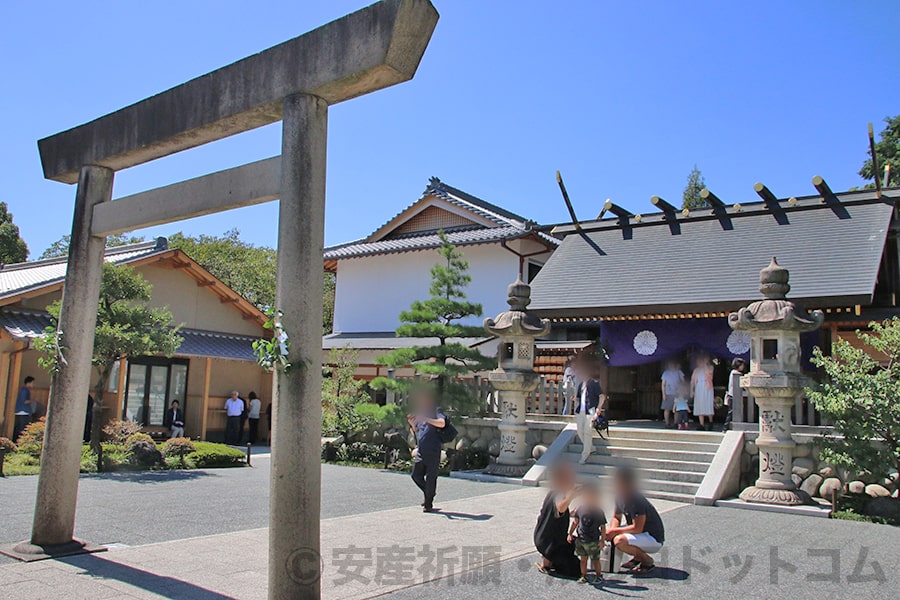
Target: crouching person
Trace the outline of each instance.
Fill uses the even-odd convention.
[[[652,570],[655,565],[651,555],[656,553],[662,548],[665,538],[664,528],[661,518],[654,506],[638,491],[635,471],[627,468],[620,468],[614,476],[615,502],[615,512],[605,536],[614,544],[617,550],[633,558],[622,565],[622,571],[634,573],[646,573]]]
[[[534,543],[543,560],[535,565],[541,573],[573,578],[577,578],[581,576],[580,561],[575,555],[575,545],[569,540],[570,506],[578,493],[575,471],[571,464],[559,462],[551,468],[549,480],[550,489],[542,504],[534,532]]]

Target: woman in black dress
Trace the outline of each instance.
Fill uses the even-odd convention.
[[[550,475],[550,490],[544,499],[534,532],[534,544],[544,560],[536,565],[539,571],[546,574],[551,573],[566,577],[580,577],[580,563],[574,552],[574,545],[567,540],[570,517],[569,506],[577,494],[575,469],[569,463],[559,463],[552,468]]]

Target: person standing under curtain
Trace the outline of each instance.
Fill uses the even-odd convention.
[[[576,373],[581,381],[576,389],[575,404],[575,413],[577,428],[577,434],[583,445],[582,455],[580,460],[581,464],[585,464],[593,451],[593,423],[598,413],[605,405],[605,395],[599,382],[593,375],[591,366],[587,360],[582,360],[576,368]]]
[[[661,377],[661,393],[662,397],[661,410],[663,409],[665,425],[668,428],[675,428],[675,420],[673,415],[675,400],[678,393],[685,380],[685,376],[679,367],[678,362],[673,359],[667,362],[666,367]]]
[[[240,444],[241,430],[241,416],[244,411],[245,405],[244,400],[240,398],[238,390],[233,390],[230,396],[225,403],[224,408],[226,412],[226,418],[225,443],[231,445],[236,445]]]
[[[698,358],[698,363],[692,374],[691,383],[691,388],[694,401],[694,415],[699,417],[699,430],[711,430],[714,411],[713,367],[708,355],[704,354]]]

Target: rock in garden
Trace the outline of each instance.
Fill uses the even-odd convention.
[[[156,466],[163,463],[163,455],[154,443],[145,441],[138,441],[131,446],[129,450],[131,463],[136,465],[148,467]]]
[[[880,485],[876,484],[870,484],[865,486],[864,490],[867,495],[874,497],[889,497],[891,492],[884,487]]]
[[[462,437],[456,441],[456,451],[463,451],[470,447],[472,443],[468,438]]]
[[[551,444],[558,436],[559,432],[552,430],[545,430],[541,432],[541,436],[543,444]]]
[[[855,494],[863,494],[865,491],[865,486],[864,482],[856,480],[858,481],[853,481],[849,483],[847,487],[849,492]]]
[[[816,495],[819,487],[823,480],[823,478],[817,474],[812,474],[807,477],[803,482],[800,487],[801,490],[812,496]]]
[[[863,509],[865,515],[881,517],[897,521],[900,521],[900,499],[885,497],[876,497],[867,501]]]
[[[489,443],[488,448],[488,453],[492,456],[496,457],[499,456],[501,447],[499,439],[494,439]]]
[[[792,473],[796,474],[805,479],[810,476],[815,468],[815,463],[811,458],[803,457],[793,459],[792,468]]]
[[[758,454],[758,447],[754,441],[747,440],[744,444],[744,452],[749,455],[754,455]]]
[[[539,444],[534,446],[532,450],[532,457],[537,460],[541,458],[547,451],[547,447]]]
[[[840,479],[833,477],[829,477],[823,481],[819,488],[818,496],[825,499],[830,500],[833,493],[840,494],[843,488],[843,484]]]
[[[791,474],[791,478],[794,484],[798,487],[800,486],[803,480],[800,476],[796,474]]]
[[[476,450],[480,450],[485,451],[488,447],[488,440],[483,437],[480,437],[472,443],[471,447]]]
[[[822,476],[822,477],[826,479],[831,478],[837,478],[837,473],[835,468],[829,465],[825,465],[819,469],[818,474]]]

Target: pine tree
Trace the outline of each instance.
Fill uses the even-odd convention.
[[[483,337],[486,332],[480,327],[461,324],[465,318],[482,316],[482,305],[467,301],[464,289],[472,279],[468,271],[468,264],[454,245],[449,242],[444,233],[440,232],[441,247],[437,251],[442,260],[431,268],[430,299],[413,302],[409,310],[401,312],[399,319],[403,323],[396,331],[398,336],[438,340],[436,344],[397,349],[376,359],[379,364],[396,368],[411,366],[417,373],[429,378],[433,384],[441,406],[463,413],[477,410],[476,400],[459,378],[470,373],[494,368],[495,361],[482,355],[478,350],[459,342],[460,338]],[[373,380],[374,387],[398,390],[409,388],[411,380],[382,378]]]
[[[19,228],[13,222],[13,215],[8,212],[8,205],[4,202],[0,202],[0,263],[5,264],[10,264],[24,262],[28,258],[29,251],[25,241],[21,238]]]
[[[896,187],[900,181],[900,115],[892,117],[885,117],[886,126],[880,133],[880,138],[875,145],[875,151],[878,163],[878,177],[882,180],[884,165],[891,164],[891,180],[887,185]],[[871,155],[869,156],[859,171],[859,176],[871,182],[864,187],[874,188],[874,178],[876,174],[873,167]]]
[[[686,186],[683,192],[683,199],[682,208],[691,210],[709,207],[708,203],[700,196],[700,192],[705,188],[705,181],[698,167],[695,165],[689,174]]]

